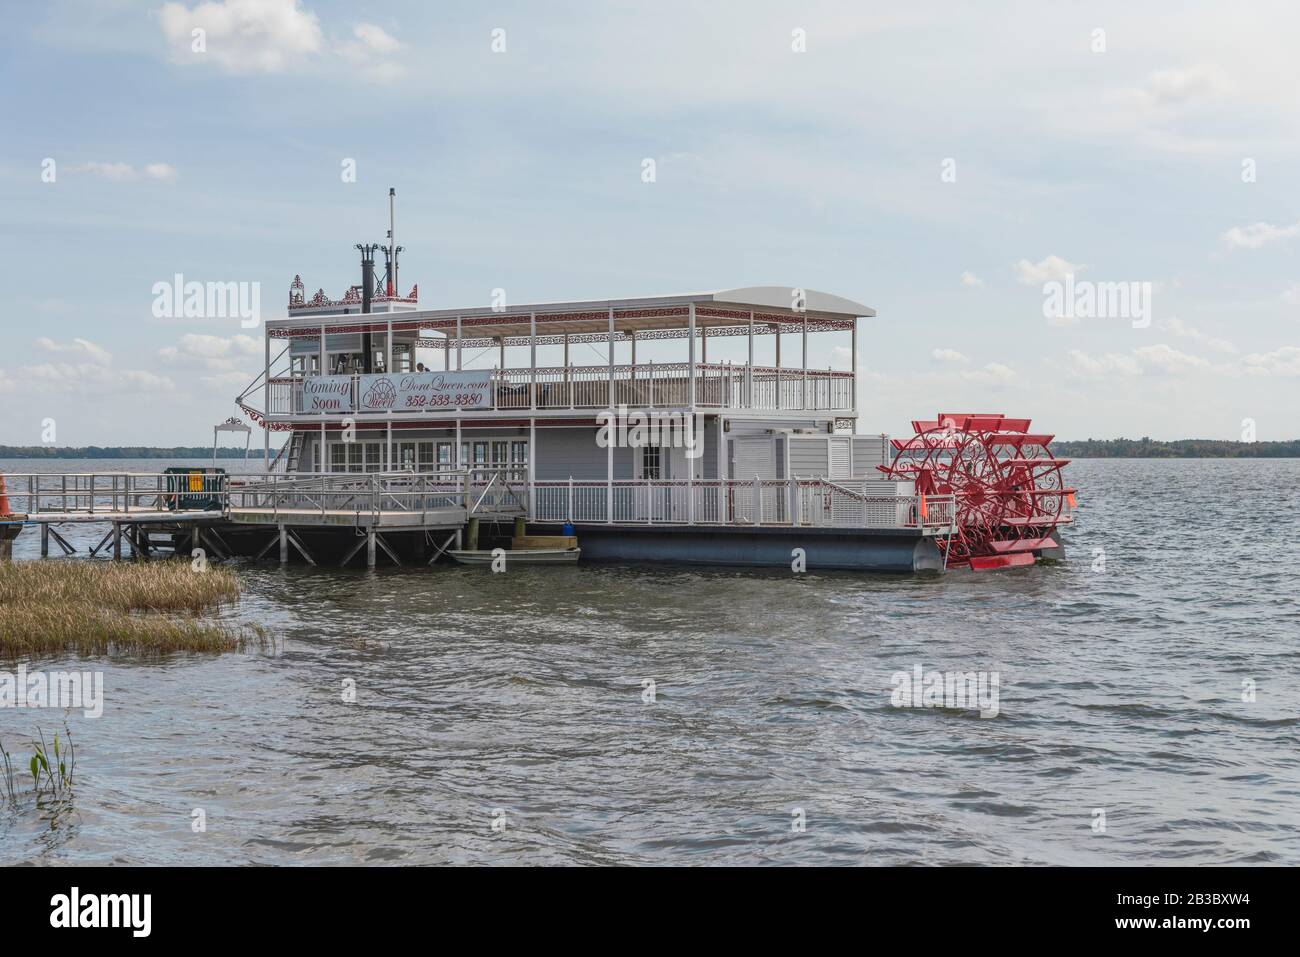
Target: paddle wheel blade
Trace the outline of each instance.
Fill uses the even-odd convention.
[[[933,420],[913,420],[916,436],[892,440],[893,462],[877,468],[892,478],[914,482],[917,493],[953,495],[954,519],[950,528],[935,538],[947,568],[962,567],[981,570],[1032,565],[1041,553],[1060,548],[1054,530],[1070,522],[1076,489],[1066,485],[1061,471],[1071,460],[1055,457],[1050,450],[1051,434],[1029,432],[1031,420],[998,413],[939,413]]]

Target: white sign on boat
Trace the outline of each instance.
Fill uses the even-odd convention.
[[[443,408],[460,408],[471,409],[490,407],[490,370],[435,372],[394,374],[367,374],[358,377],[358,397],[359,411],[412,411]]]
[[[352,377],[348,375],[308,377],[303,380],[303,412],[339,411],[348,412],[353,410],[351,394]]]

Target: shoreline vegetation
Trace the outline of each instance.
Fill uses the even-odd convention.
[[[42,560],[0,563],[0,659],[12,661],[22,658],[55,657],[70,653],[91,657],[120,651],[154,656],[175,652],[217,653],[243,650],[251,643],[264,647],[267,635],[259,626],[241,627],[199,616],[239,599],[239,580],[233,570],[211,566],[196,572],[188,561],[118,562]]]
[[[16,446],[0,445],[0,459],[32,459],[36,460],[57,459],[211,459],[213,455],[212,447],[153,447],[137,446],[103,447]],[[217,459],[244,459],[246,449],[233,447],[217,448]],[[249,449],[248,456],[250,461],[261,456],[262,449]]]
[[[1071,458],[1300,458],[1300,440],[1250,442],[1204,439],[1186,439],[1170,441],[1159,441],[1144,437],[1140,439],[1093,439],[1053,442],[1050,447],[1055,455]]]
[[[1300,458],[1300,440],[1247,442],[1209,439],[1186,439],[1162,441],[1144,437],[1140,439],[1110,439],[1060,440],[1052,443],[1052,449],[1058,455],[1075,458]],[[99,447],[9,446],[0,444],[0,459],[211,459],[213,449],[201,447],[149,447],[139,446]],[[246,451],[241,448],[217,448],[217,460],[243,459]],[[253,462],[257,449],[249,453],[249,460]]]

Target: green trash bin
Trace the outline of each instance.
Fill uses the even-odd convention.
[[[168,510],[177,511],[197,511],[218,510],[222,508],[226,479],[226,469],[207,467],[170,467],[164,470],[167,494],[166,498]]]

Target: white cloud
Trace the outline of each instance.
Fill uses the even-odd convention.
[[[402,76],[405,71],[401,63],[392,55],[402,48],[401,43],[377,25],[361,22],[353,27],[354,40],[340,44],[337,49],[339,53],[363,79],[375,82],[390,82]]]
[[[944,348],[937,348],[932,351],[932,358],[940,362],[961,363],[969,363],[968,357],[956,350]]]
[[[1250,375],[1300,376],[1300,347],[1286,346],[1268,353],[1247,355],[1242,360],[1244,371]]]
[[[1216,351],[1232,354],[1237,351],[1235,346],[1230,342],[1224,339],[1211,336],[1199,330],[1188,326],[1180,318],[1173,317],[1156,322],[1156,328],[1198,343]]]
[[[70,167],[71,172],[86,173],[119,182],[134,181],[142,177],[168,183],[174,183],[178,177],[178,171],[168,163],[148,163],[139,172],[133,165],[123,162],[107,162],[89,161]]]
[[[94,343],[83,338],[74,338],[68,344],[59,343],[47,337],[41,337],[35,340],[35,345],[44,351],[67,356],[73,359],[79,359],[101,365],[109,365],[112,360],[112,355],[106,350]]]
[[[1111,353],[1094,358],[1079,350],[1070,350],[1067,355],[1066,372],[1073,377],[1084,379],[1095,379],[1117,375],[1129,376],[1140,375],[1142,370],[1136,359],[1131,356]]]
[[[1179,109],[1218,100],[1231,91],[1231,84],[1223,70],[1211,64],[1202,64],[1187,68],[1175,68],[1153,71],[1142,86],[1130,90],[1129,94],[1135,102],[1152,109]]]
[[[171,366],[207,369],[216,372],[230,372],[235,368],[236,360],[260,354],[264,347],[262,342],[247,335],[238,334],[228,338],[201,334],[184,334],[176,346],[169,346],[159,349],[157,354],[160,361]]]
[[[1229,228],[1222,236],[1224,243],[1233,248],[1247,248],[1256,249],[1272,243],[1292,238],[1300,234],[1300,223],[1283,226],[1276,226],[1262,221],[1250,225]]]
[[[1284,226],[1275,226],[1266,222],[1258,222],[1247,226],[1231,227],[1222,236],[1222,241],[1230,248],[1243,248],[1256,249],[1272,243],[1292,238],[1300,234],[1300,223]]]
[[[994,362],[986,364],[982,369],[962,372],[962,377],[968,381],[988,385],[995,385],[1006,384],[1016,379],[1017,375],[1013,369],[1001,363]]]
[[[1135,349],[1133,355],[1144,367],[1168,373],[1210,369],[1211,365],[1207,360],[1175,349],[1162,343]]]
[[[402,44],[379,26],[368,23],[359,23],[353,27],[353,34],[364,47],[373,52],[381,54],[391,53],[401,49]]]
[[[199,380],[203,387],[214,390],[239,390],[249,385],[254,378],[254,374],[238,371],[227,371],[208,376],[202,376]]]
[[[1056,255],[1050,255],[1036,264],[1022,258],[1016,265],[1017,281],[1023,285],[1040,286],[1051,281],[1060,281],[1070,274],[1077,275],[1090,268],[1088,265],[1072,263]]]
[[[143,170],[145,176],[149,178],[168,183],[174,183],[178,177],[177,169],[166,163],[152,163],[146,165]]]
[[[961,281],[964,286],[971,287],[980,287],[984,285],[983,280],[971,271],[967,270],[962,272],[961,277]]]
[[[178,2],[165,2],[158,14],[160,26],[168,44],[172,61],[182,64],[200,64],[209,60],[231,74],[281,73],[300,65],[322,50],[324,39],[318,17],[301,6],[298,0],[208,0],[191,9]],[[205,31],[205,53],[192,51],[193,33],[196,28]]]
[[[1289,305],[1300,305],[1300,283],[1291,283],[1282,295],[1282,300]]]
[[[46,337],[39,337],[34,343],[38,349],[58,356],[60,360],[19,367],[11,373],[0,369],[0,381],[11,380],[19,392],[60,393],[76,393],[100,395],[118,393],[162,393],[175,391],[175,384],[171,379],[146,370],[116,369],[112,367],[113,356],[106,350],[85,338],[75,338],[65,344]]]

